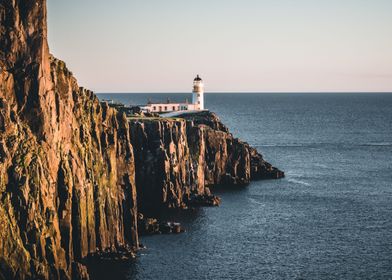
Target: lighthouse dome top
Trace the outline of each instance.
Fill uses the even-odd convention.
[[[193,80],[196,81],[202,81],[202,80],[198,74],[197,77]]]

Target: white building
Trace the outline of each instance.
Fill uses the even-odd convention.
[[[201,79],[198,74],[197,76],[194,80],[193,85],[192,99],[192,103],[196,106],[196,110],[204,110],[204,84],[202,79]]]
[[[193,82],[192,103],[186,101],[182,103],[173,103],[168,100],[166,103],[160,102],[162,103],[156,103],[150,102],[146,105],[141,107],[142,110],[146,112],[161,113],[173,112],[180,111],[193,111],[204,110],[204,84],[202,79],[197,75]]]

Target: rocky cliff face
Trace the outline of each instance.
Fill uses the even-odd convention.
[[[50,55],[47,43],[46,0],[0,0],[0,279],[83,279],[89,277],[83,261],[90,255],[100,253],[127,252],[138,247],[137,221],[138,207],[144,212],[152,215],[165,208],[184,208],[191,205],[216,204],[218,200],[210,192],[208,186],[221,185],[243,185],[254,179],[282,177],[283,173],[266,163],[258,153],[248,145],[233,137],[214,114],[204,113],[186,116],[177,119],[149,118],[127,119],[124,114],[101,103],[92,92],[79,87],[76,80],[67,69],[65,64]]]
[[[196,114],[184,114],[178,117],[187,120],[188,126],[188,135],[189,143],[195,143],[204,142],[204,145],[191,145],[191,155],[201,154],[205,154],[205,159],[200,162],[206,163],[205,169],[205,181],[206,185],[244,185],[249,184],[251,180],[270,179],[278,179],[284,177],[284,173],[264,160],[261,154],[247,143],[235,137],[230,133],[228,128],[222,123],[217,115],[207,111]]]
[[[138,197],[138,207],[144,214],[155,215],[165,208],[186,208],[192,205],[202,197],[205,201],[218,202],[211,197],[210,188],[219,185],[227,187],[234,186],[243,186],[249,184],[251,180],[264,179],[275,179],[284,177],[284,173],[265,161],[257,151],[246,143],[232,136],[216,115],[210,112],[202,112],[195,114],[184,114],[176,118],[153,118],[139,117],[131,118],[130,123],[132,144],[135,151],[136,181]]]
[[[0,67],[0,223],[0,278],[67,278],[73,275],[83,275],[85,268],[78,263],[90,253],[108,249],[112,250],[125,245],[138,247],[136,213],[136,190],[134,178],[134,160],[127,119],[109,107],[101,106],[97,98],[89,91],[79,88],[76,81],[63,63],[50,56],[47,44],[46,1],[31,1],[1,0],[0,5],[1,36]]]
[[[204,182],[196,180],[198,179],[191,161],[191,157],[186,135],[186,123],[184,120],[147,118],[143,118],[130,121],[132,143],[135,151],[136,180],[139,208],[143,213],[153,215],[165,208],[185,208],[184,198],[188,196],[193,192],[204,192]]]

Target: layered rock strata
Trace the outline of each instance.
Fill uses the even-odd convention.
[[[133,151],[130,141],[128,120],[115,110],[101,104],[92,92],[79,88],[75,79],[62,62],[53,58],[49,53],[47,42],[46,1],[0,0],[0,7],[0,68],[0,278],[11,279],[39,278],[48,279],[66,279],[79,274],[82,278],[87,274],[81,262],[86,256],[98,250],[114,250],[127,244],[137,249],[138,244],[136,215],[137,211]]]
[[[284,173],[264,160],[263,156],[254,148],[247,143],[235,137],[230,133],[228,128],[222,123],[217,115],[208,111],[204,111],[196,114],[184,114],[177,117],[187,120],[188,126],[188,137],[192,155],[205,154],[205,160],[200,161],[208,163],[205,168],[205,175],[206,185],[244,185],[249,184],[251,180],[272,179],[284,178]],[[197,144],[204,141],[204,145]]]
[[[234,137],[213,112],[199,112],[201,113],[185,114],[175,118],[130,117],[131,139],[135,154],[136,183],[138,196],[138,207],[144,214],[155,215],[165,208],[185,208],[195,205],[218,205],[220,200],[211,194],[210,188],[220,185],[227,187],[232,186],[243,186],[249,184],[251,180],[283,177],[284,173],[265,161],[257,151],[246,143]]]

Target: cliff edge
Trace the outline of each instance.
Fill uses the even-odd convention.
[[[86,269],[80,262],[92,252],[114,250],[126,246],[138,248],[137,226],[137,210],[133,152],[129,132],[129,125],[125,117],[113,109],[102,105],[92,92],[79,88],[75,79],[62,62],[50,56],[47,42],[46,1],[0,0],[0,7],[0,68],[0,266],[0,278],[11,279],[39,278],[48,279],[62,279],[74,276],[88,277]]]

